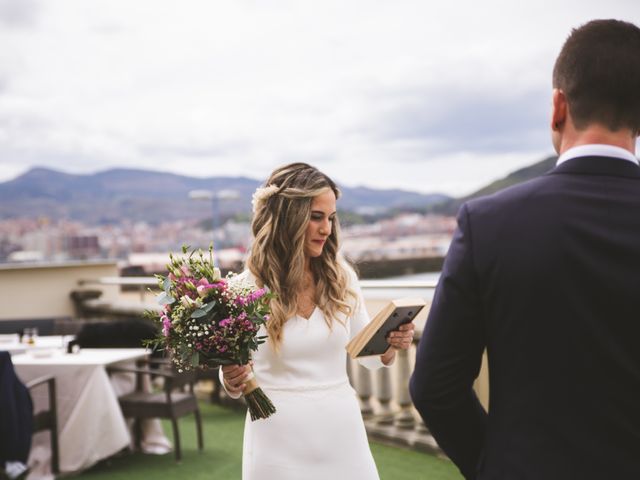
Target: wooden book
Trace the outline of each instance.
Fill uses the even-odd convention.
[[[387,334],[392,331],[397,330],[400,325],[411,322],[422,309],[426,306],[426,302],[422,299],[416,298],[405,298],[394,300],[385,305],[371,321],[368,325],[363,328],[346,346],[348,354],[353,358],[384,354],[390,346],[387,341]]]

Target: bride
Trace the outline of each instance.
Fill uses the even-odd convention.
[[[222,384],[234,399],[241,395],[252,368],[258,383],[277,408],[277,412],[269,418],[252,422],[248,416],[245,425],[243,451],[243,480],[288,480],[340,478],[371,480],[379,478],[369,447],[356,395],[348,381],[345,346],[369,321],[356,275],[339,254],[339,228],[335,205],[340,192],[332,180],[312,166],[302,163],[294,163],[275,170],[262,188],[254,194],[253,243],[246,265],[248,270],[240,276],[260,287],[267,287],[276,296],[271,301],[271,314],[266,326],[267,341],[254,353],[252,366],[224,366],[221,370]],[[392,364],[398,348],[408,349],[413,337],[413,324],[406,324],[387,338],[391,347],[383,356],[366,358],[360,362],[369,368]]]

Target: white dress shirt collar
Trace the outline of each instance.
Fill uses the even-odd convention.
[[[638,165],[639,163],[638,159],[628,151],[622,148],[610,145],[602,144],[587,144],[573,147],[564,152],[557,160],[556,166],[566,161],[577,157],[594,156],[601,156],[619,158],[632,162]]]

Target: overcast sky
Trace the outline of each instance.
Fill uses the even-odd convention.
[[[218,0],[0,0],[0,181],[6,181],[36,165],[77,173],[88,173],[115,167],[154,169],[196,176],[241,175],[264,179],[275,166],[294,161],[311,162],[343,184],[407,189],[460,195],[553,153],[548,137],[552,63],[571,28],[595,18],[618,18],[640,24],[640,3],[636,0],[476,1]]]

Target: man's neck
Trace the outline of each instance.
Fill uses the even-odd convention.
[[[582,130],[577,130],[573,129],[564,135],[560,146],[559,153],[561,154],[573,147],[592,144],[610,145],[625,149],[635,156],[637,137],[625,128],[614,132],[605,127],[598,124],[593,124]]]

